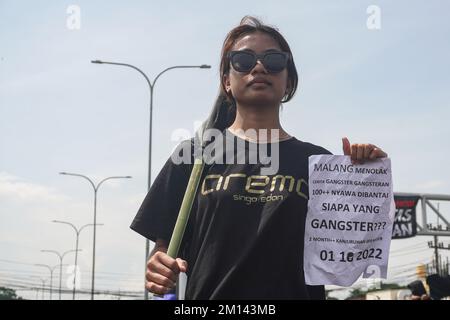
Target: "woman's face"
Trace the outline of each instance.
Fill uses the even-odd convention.
[[[282,71],[278,73],[268,73],[261,62],[258,61],[254,68],[248,73],[244,73],[238,72],[231,67],[228,75],[225,75],[225,89],[230,92],[238,104],[251,105],[279,105],[286,92],[288,80],[288,73],[286,68]],[[255,32],[244,36],[237,40],[231,50],[233,51],[244,50],[250,50],[257,54],[261,54],[265,52],[274,50],[281,51],[278,42],[269,35],[261,32]]]

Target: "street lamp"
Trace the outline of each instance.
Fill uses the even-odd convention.
[[[55,267],[50,267],[49,265],[43,264],[35,264],[35,266],[38,266],[47,268],[50,272],[50,300],[52,300],[52,296],[53,280],[53,273],[56,268],[60,266],[59,264],[54,266]]]
[[[70,250],[65,252],[61,255],[58,251],[54,250],[41,250],[41,252],[45,252],[52,253],[56,254],[59,258],[60,260],[60,265],[59,263],[60,268],[60,272],[59,287],[59,300],[61,300],[62,279],[62,273],[63,259],[66,254],[73,252],[75,252],[75,250]],[[81,251],[81,250],[82,249],[78,250]]]
[[[204,64],[200,65],[180,65],[169,67],[160,72],[151,82],[148,77],[143,71],[136,67],[130,64],[113,62],[109,62],[98,60],[92,60],[91,63],[98,64],[106,64],[122,66],[128,67],[134,69],[140,73],[144,77],[147,82],[149,86],[150,92],[150,114],[149,137],[148,176],[148,186],[147,191],[151,190],[150,189],[151,183],[151,167],[152,145],[152,121],[153,101],[153,97],[154,87],[159,77],[164,73],[168,71],[173,69],[184,68],[191,68],[210,69],[212,66]],[[146,239],[145,250],[145,266],[147,265],[147,261],[149,254],[149,241],[150,240]],[[148,292],[145,288],[144,293],[144,299],[147,300],[148,298]]]
[[[104,182],[111,179],[129,179],[133,177],[129,176],[114,176],[108,177],[102,180],[96,185],[94,183],[90,178],[86,176],[81,174],[62,172],[59,173],[62,175],[66,175],[80,177],[85,179],[89,181],[89,182],[93,188],[94,192],[94,219],[93,226],[94,230],[93,237],[93,254],[92,269],[91,300],[95,299],[94,298],[94,293],[95,271],[95,263],[96,241],[96,224],[97,226],[96,220],[97,200],[97,196],[98,190],[102,184]]]
[[[31,276],[31,278],[40,280],[42,283],[42,300],[46,299],[45,298],[44,294],[45,292],[45,286],[46,280],[40,277],[36,276]],[[36,301],[38,298],[38,293],[36,296]],[[38,289],[37,290],[38,292]]]
[[[69,222],[56,220],[51,221],[57,223],[66,224],[72,227],[76,233],[76,238],[75,257],[75,269],[74,273],[73,290],[73,300],[75,300],[76,285],[77,269],[78,246],[79,244],[79,235],[84,228],[90,226],[94,226],[94,224],[87,224],[82,226],[81,228],[77,229],[76,226]],[[97,226],[102,225],[104,224],[97,224]]]

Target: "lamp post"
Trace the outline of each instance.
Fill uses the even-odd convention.
[[[42,283],[42,300],[44,300],[45,296],[44,297],[45,290],[45,286],[46,280],[40,277],[36,276],[31,276],[31,278],[37,279],[41,281]],[[36,296],[36,301],[38,298],[38,293]]]
[[[52,300],[52,285],[53,271],[51,267],[47,265],[41,264],[35,264],[35,266],[39,266],[48,268],[50,272],[50,291],[49,296],[50,294],[50,300]]]
[[[150,91],[150,110],[149,133],[149,141],[148,164],[148,176],[147,191],[150,190],[151,182],[151,167],[152,145],[152,124],[153,102],[153,97],[154,89],[156,82],[161,75],[166,72],[173,69],[184,68],[193,68],[208,69],[212,67],[206,64],[198,65],[180,65],[169,67],[160,72],[151,82],[148,77],[143,71],[136,67],[130,64],[124,63],[113,62],[109,62],[98,60],[92,60],[91,63],[98,64],[106,64],[122,66],[128,67],[134,69],[140,73],[145,79],[148,84]],[[145,268],[146,270],[147,261],[149,254],[149,241],[150,240],[146,239],[145,246]],[[148,291],[144,288],[144,299],[147,300],[148,298]]]
[[[73,291],[73,300],[75,300],[76,286],[76,279],[78,271],[77,268],[78,247],[79,243],[79,236],[82,230],[86,227],[90,226],[94,226],[94,224],[88,224],[84,225],[78,229],[75,225],[69,222],[56,220],[51,221],[55,223],[65,224],[71,226],[74,230],[76,234],[76,238],[75,255],[75,268],[74,272]],[[104,224],[97,224],[97,226],[102,225]]]
[[[65,252],[61,255],[58,251],[54,250],[41,250],[41,252],[45,252],[52,253],[56,254],[59,258],[60,260],[60,270],[59,289],[59,300],[61,300],[62,278],[62,273],[63,259],[66,254],[73,252],[75,252],[75,250],[70,250]],[[82,249],[78,250],[81,251],[81,250]]]
[[[55,265],[57,266],[50,267],[49,265],[39,263],[34,265],[38,267],[42,267],[47,268],[50,272],[50,300],[52,300],[53,284],[53,273],[58,266],[59,268],[59,264]]]
[[[94,228],[93,237],[93,251],[92,268],[91,291],[91,300],[95,299],[94,298],[95,278],[95,264],[96,242],[96,228],[97,224],[96,222],[97,200],[97,196],[98,190],[103,183],[108,180],[113,179],[129,179],[133,177],[129,176],[114,176],[108,177],[102,180],[96,185],[94,183],[90,178],[84,175],[80,174],[64,172],[60,172],[61,175],[66,175],[80,177],[85,179],[89,181],[89,182],[93,188],[94,192],[94,213],[93,230]]]
[[[53,273],[56,268],[60,266],[59,264],[54,266],[55,267],[50,267],[49,265],[43,264],[35,264],[35,266],[38,266],[47,268],[50,272],[50,300],[52,300],[52,296],[53,280]]]

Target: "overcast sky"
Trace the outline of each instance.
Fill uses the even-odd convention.
[[[48,278],[48,271],[32,265],[38,263],[57,265],[56,255],[40,252],[43,248],[62,252],[75,248],[75,234],[68,226],[51,223],[53,219],[69,221],[79,226],[93,222],[93,191],[88,182],[79,178],[57,175],[61,171],[82,173],[98,181],[108,176],[131,175],[133,179],[108,181],[100,188],[98,200],[98,222],[104,223],[97,232],[96,287],[104,290],[143,291],[144,239],[130,230],[129,226],[146,193],[149,119],[149,89],[143,77],[134,70],[124,67],[90,64],[93,59],[129,63],[141,68],[152,79],[165,68],[176,65],[210,64],[212,69],[175,69],[164,74],[157,82],[154,96],[152,177],[156,176],[175,145],[174,132],[193,133],[195,123],[205,119],[218,91],[218,69],[221,46],[226,33],[246,14],[254,15],[279,28],[291,46],[300,77],[299,89],[294,99],[283,107],[281,119],[286,130],[299,139],[321,145],[336,154],[342,154],[341,137],[346,136],[353,142],[371,142],[383,148],[392,159],[395,192],[450,194],[450,169],[446,166],[449,155],[450,81],[449,2],[444,0],[420,1],[233,1],[134,1],[130,2],[92,1],[0,1],[0,285],[12,283],[28,286],[39,284],[39,280],[29,275]],[[398,270],[408,269],[398,280],[411,273],[417,262],[431,262],[432,251],[426,248],[427,237],[392,241],[390,277],[398,276]],[[92,228],[81,232],[79,261],[82,274],[82,289],[89,290],[92,258]],[[380,29],[367,28],[368,8],[375,4],[380,10]],[[74,4],[80,11],[80,29],[67,9]],[[21,291],[21,296],[35,298],[35,292]],[[64,262],[73,264],[73,256],[68,255]]]

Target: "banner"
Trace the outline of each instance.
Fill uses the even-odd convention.
[[[305,230],[304,267],[306,283],[312,285],[330,285],[351,286],[361,275],[365,278],[386,278],[389,252],[395,209],[392,185],[391,163],[389,158],[377,159],[363,164],[353,165],[349,156],[323,155],[309,156],[309,199]]]
[[[395,203],[396,207],[395,218],[393,228],[392,239],[402,239],[416,236],[417,232],[416,213],[416,207],[419,197],[413,196],[394,196]]]

